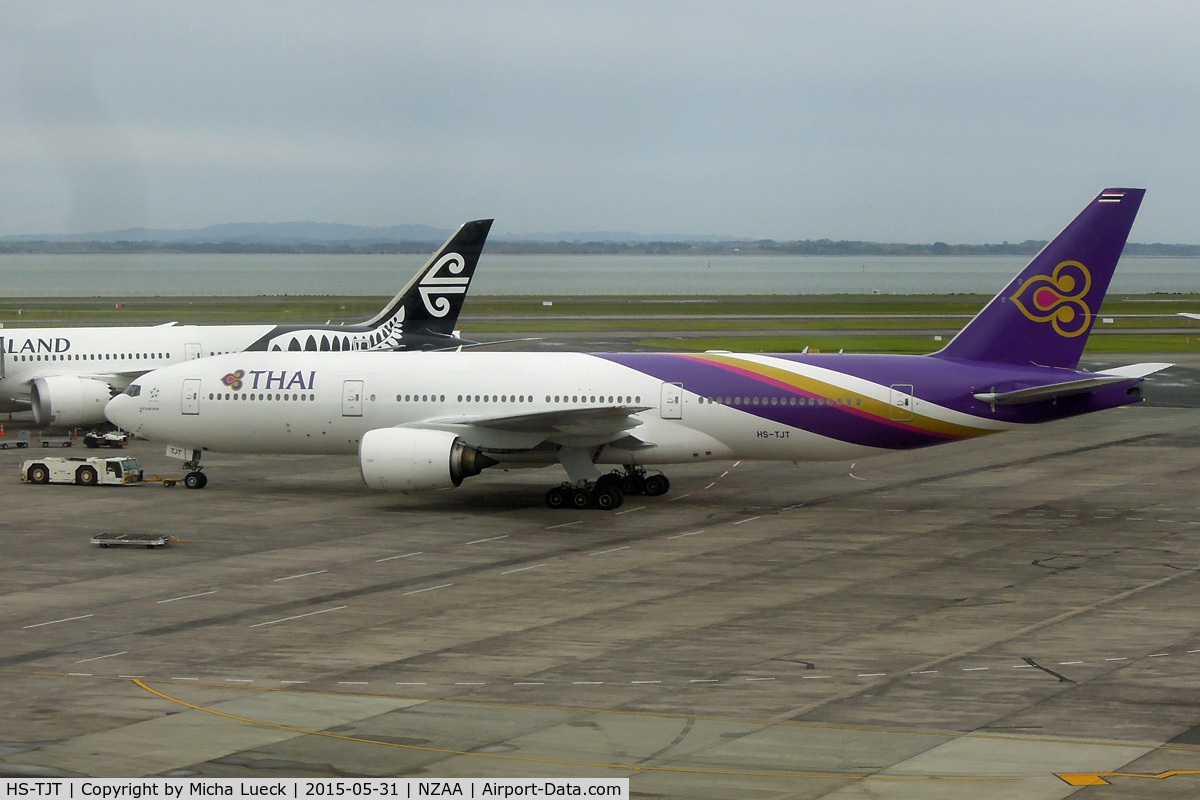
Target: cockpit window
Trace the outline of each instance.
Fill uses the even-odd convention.
[[[125,391],[124,394],[130,397],[138,397],[141,392],[141,386],[135,383],[130,385]]]

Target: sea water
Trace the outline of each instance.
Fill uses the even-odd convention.
[[[954,293],[995,294],[1029,261],[1025,256],[932,257],[926,256],[798,256],[488,255],[485,250],[471,291],[474,295],[582,296],[587,295],[949,294]],[[6,297],[90,297],[312,295],[378,296],[395,294],[428,258],[421,255],[148,254],[124,255],[29,255],[0,255],[0,284]],[[1124,257],[1110,288],[1113,293],[1200,293],[1200,258]]]

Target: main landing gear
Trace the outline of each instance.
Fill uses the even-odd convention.
[[[624,496],[620,489],[612,486],[604,486],[597,482],[589,486],[579,487],[572,486],[568,481],[552,488],[545,494],[545,500],[548,507],[557,509],[562,508],[572,508],[576,509],[595,508],[602,510],[614,510],[623,504]]]
[[[568,481],[547,491],[545,500],[548,507],[557,509],[561,508],[613,510],[620,507],[627,495],[659,496],[666,493],[670,487],[669,479],[661,473],[648,474],[644,468],[629,466],[623,471],[615,470],[601,476],[594,481],[583,480],[574,484]]]
[[[191,459],[185,462],[183,466],[185,470],[188,470],[183,479],[184,486],[189,489],[203,489],[208,483],[207,477],[201,470],[200,464],[201,450],[193,450]]]

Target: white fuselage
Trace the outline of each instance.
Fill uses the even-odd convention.
[[[176,325],[155,326],[4,329],[0,332],[4,347],[0,359],[0,409],[15,410],[29,407],[31,383],[39,378],[63,375],[98,378],[121,390],[142,373],[189,359],[240,351],[270,332],[274,326],[265,325],[212,326]]]
[[[672,383],[601,357],[583,354],[449,352],[445,353],[246,353],[190,362],[144,376],[138,381],[137,396],[117,396],[106,409],[110,420],[142,437],[191,450],[244,453],[355,454],[365,433],[380,428],[411,427],[452,432],[506,466],[540,466],[556,462],[555,449],[577,446],[597,450],[596,463],[660,464],[735,458],[771,460],[838,460],[882,452],[881,448],[846,441],[766,419],[754,409],[717,402]],[[887,415],[890,387],[765,356],[749,357],[773,367],[791,370],[799,379],[811,372],[829,388],[821,412],[838,402],[838,410],[873,409]],[[572,419],[551,434],[542,422],[585,409],[631,408],[628,431],[604,433],[586,419]],[[1012,426],[926,405],[921,412],[970,429],[974,436],[1006,429]],[[639,441],[631,451],[627,435]]]

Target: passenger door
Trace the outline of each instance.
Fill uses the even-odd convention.
[[[193,360],[202,356],[202,347],[200,343],[185,343],[185,360]]]
[[[661,419],[682,419],[682,410],[683,388],[682,383],[664,383],[662,387],[660,409]]]
[[[344,380],[342,404],[342,415],[346,417],[362,417],[362,399],[364,382],[360,380]]]
[[[200,389],[201,379],[191,378],[183,380],[182,401],[182,414],[189,415],[198,415],[200,412],[199,404],[200,400]]]
[[[890,418],[895,421],[912,421],[914,416],[915,399],[913,395],[913,384],[897,384],[890,387]]]

